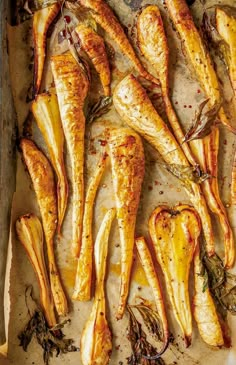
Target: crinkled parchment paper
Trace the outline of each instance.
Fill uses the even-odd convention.
[[[32,267],[24,250],[15,235],[14,224],[19,215],[32,212],[40,216],[31,182],[19,155],[17,155],[17,186],[12,209],[12,230],[11,247],[12,253],[9,288],[10,306],[9,335],[9,364],[20,365],[43,364],[41,348],[33,340],[26,354],[19,346],[18,333],[23,329],[29,318],[25,302],[25,287],[32,283],[35,295],[38,299],[38,287]],[[173,104],[186,132],[190,126],[198,105],[204,99],[204,95],[182,53],[180,42],[167,17],[160,0],[156,1],[143,1],[142,5],[149,3],[159,3],[166,26],[171,53],[170,70],[170,85]],[[152,211],[158,204],[165,203],[171,206],[181,202],[189,202],[178,180],[163,169],[158,153],[144,141],[146,161],[146,169],[137,221],[136,234],[148,237],[147,226],[148,219]],[[186,350],[177,325],[173,317],[168,299],[165,292],[165,301],[168,312],[170,330],[174,335],[175,340],[163,357],[167,364],[191,365],[196,364],[208,365],[225,364],[232,365],[236,363],[236,320],[229,315],[229,321],[232,332],[233,348],[217,350],[209,348],[201,339],[194,322],[192,346]],[[27,22],[17,27],[8,27],[12,87],[20,134],[22,130],[22,125],[27,115],[29,106],[25,101],[28,87],[32,79],[32,71],[28,70],[32,51],[29,46],[32,30],[32,22]],[[109,252],[106,287],[108,316],[113,335],[113,350],[110,365],[126,364],[126,359],[131,353],[129,342],[126,338],[128,319],[126,314],[121,322],[114,319],[118,301],[120,248],[117,221],[113,225],[109,243]],[[86,182],[93,172],[102,150],[101,141],[105,139],[104,132],[106,128],[124,125],[113,108],[110,112],[87,127],[86,138]],[[70,202],[63,227],[63,238],[54,244],[62,279],[68,298],[72,296],[76,264],[70,253],[71,235],[71,200]],[[227,206],[232,225],[236,225],[233,221],[234,210],[230,205],[230,175],[235,138],[227,131],[221,127],[221,144],[219,158],[219,184],[223,202]],[[94,216],[94,238],[97,232],[106,210],[115,205],[109,163],[96,200]],[[79,344],[82,329],[91,309],[92,302],[70,302],[70,313],[71,323],[64,328],[65,334]],[[132,66],[106,33],[105,39],[113,56],[111,61],[112,69],[113,88],[122,78],[133,70]],[[142,1],[119,1],[111,0],[110,3],[125,26],[134,44],[133,27],[138,8]],[[134,252],[134,265],[129,302],[134,303],[140,296],[152,301],[152,295],[137,257]],[[81,364],[80,353],[70,353],[51,360],[52,365],[60,364],[75,365]],[[59,22],[48,43],[49,51],[48,57],[53,53],[60,53],[62,46],[57,44],[57,35],[64,25]],[[33,138],[48,156],[48,152],[38,129],[33,125]],[[216,244],[221,252],[223,248],[218,221],[213,216],[213,222],[216,234]],[[163,109],[158,90],[152,90],[150,96],[161,114]],[[196,22],[199,22],[203,5],[197,0],[192,8]],[[47,63],[45,84],[49,85],[51,81],[50,67]],[[229,102],[232,95],[226,78],[225,95]],[[207,1],[207,6],[222,3],[233,4],[233,1]],[[91,91],[98,83],[98,79],[94,71]],[[66,154],[67,171],[70,178],[70,161]],[[221,72],[221,77],[225,79],[225,72]],[[162,283],[164,278],[160,275]]]

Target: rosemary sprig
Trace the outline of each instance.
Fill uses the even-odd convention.
[[[130,342],[132,351],[132,355],[127,358],[127,364],[130,365],[166,365],[161,356],[166,350],[169,344],[166,344],[161,352],[157,354],[157,350],[148,342],[146,333],[144,331],[140,322],[136,318],[132,309],[133,308],[137,309],[142,316],[144,321],[147,326],[148,330],[151,334],[156,336],[161,339],[163,338],[162,326],[160,323],[160,319],[158,313],[149,308],[142,304],[141,305],[131,306],[128,305],[127,308],[129,314],[129,318],[128,339]]]

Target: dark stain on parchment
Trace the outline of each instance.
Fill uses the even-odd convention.
[[[143,0],[124,0],[125,4],[129,6],[131,9],[131,10],[135,11],[139,9],[141,5],[142,1]]]

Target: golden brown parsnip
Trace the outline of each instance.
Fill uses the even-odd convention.
[[[158,206],[153,212],[149,220],[149,231],[155,251],[157,259],[160,265],[165,278],[165,282],[175,316],[184,336],[186,347],[191,344],[192,330],[192,319],[188,289],[190,265],[193,258],[194,251],[196,247],[201,230],[201,223],[196,211],[191,207],[187,205],[180,205],[171,210],[168,206]]]
[[[52,164],[57,176],[57,193],[58,215],[58,232],[60,235],[61,228],[65,213],[67,205],[68,195],[68,184],[65,167],[64,160],[64,137],[58,104],[57,97],[55,94],[46,93],[44,94],[37,95],[35,99],[32,104],[32,111],[36,120],[38,126],[43,136],[47,146]]]
[[[139,203],[141,188],[144,175],[144,170],[145,160],[142,142],[140,137],[135,132],[130,129],[124,128],[110,130],[110,137],[108,141],[110,152],[112,171],[112,177],[116,202],[117,214],[120,235],[121,249],[121,280],[119,305],[116,317],[120,320],[123,316],[129,291],[130,277],[133,258],[134,239],[136,216]]]
[[[170,100],[169,95],[168,67],[169,61],[169,50],[161,15],[159,9],[156,5],[150,5],[145,7],[139,15],[137,21],[137,28],[138,44],[141,51],[145,57],[151,64],[154,68],[160,81],[163,99],[167,116],[173,132],[178,142],[181,146],[190,164],[194,166],[197,164],[187,143],[183,144],[184,136],[182,129]]]
[[[53,56],[51,62],[52,71],[55,83],[59,106],[62,124],[69,153],[71,162],[72,178],[72,201],[73,205],[72,210],[72,251],[74,256],[78,257],[80,252],[82,233],[82,227],[84,204],[84,144],[85,122],[85,118],[83,110],[85,99],[88,93],[89,83],[87,76],[74,58],[71,53],[63,53],[65,54]]]
[[[93,266],[93,239],[92,235],[93,217],[94,203],[96,195],[104,170],[105,170],[107,154],[105,152],[101,158],[96,169],[95,174],[91,178],[89,182],[88,188],[85,199],[85,203],[83,221],[83,228],[81,250],[78,262],[77,268],[75,285],[72,299],[83,301],[87,301],[91,299],[92,270]]]
[[[224,340],[220,323],[218,317],[215,305],[211,295],[210,290],[206,283],[206,277],[207,273],[203,274],[203,265],[200,258],[199,245],[197,245],[194,255],[194,280],[195,292],[193,300],[193,311],[195,319],[197,323],[198,329],[202,338],[208,345],[216,347],[220,347],[224,345]]]
[[[23,138],[20,142],[20,146],[23,154],[23,158],[29,172],[32,182],[41,214],[47,249],[49,272],[50,284],[56,308],[59,315],[66,315],[68,312],[67,300],[61,283],[58,269],[55,261],[54,244],[54,237],[57,226],[57,210],[56,187],[54,179],[52,167],[47,159],[34,143],[33,141]]]
[[[106,317],[106,304],[104,288],[104,284],[106,269],[106,262],[108,250],[108,241],[112,222],[115,217],[115,209],[113,208],[108,210],[103,220],[96,238],[94,250],[95,254],[96,285],[95,296],[91,312],[83,330],[81,338],[81,345],[80,350],[82,362],[83,365],[107,365],[109,362],[112,349],[112,341],[111,332],[108,325]]]
[[[50,25],[53,21],[59,12],[61,6],[59,2],[53,4],[48,7],[46,7],[35,12],[33,16],[33,31],[34,53],[34,86],[33,93],[35,97],[39,92],[43,74],[44,65],[46,54],[46,38],[48,29]]]
[[[154,265],[152,257],[147,244],[145,241],[144,237],[138,237],[135,241],[139,256],[143,268],[148,281],[149,285],[152,289],[153,294],[157,310],[160,317],[163,329],[163,350],[166,349],[169,339],[169,335],[168,324],[166,314],[163,297],[162,292],[157,274]]]
[[[54,304],[49,281],[46,267],[44,257],[44,250],[43,245],[44,239],[42,226],[37,216],[32,213],[21,216],[17,219],[16,224],[16,231],[19,239],[26,251],[33,266],[36,275],[38,280],[40,291],[40,298],[43,311],[49,327],[53,327],[57,324],[54,311]]]
[[[96,70],[99,75],[104,91],[104,96],[110,96],[110,90],[111,76],[109,63],[107,55],[103,38],[97,34],[95,30],[90,26],[85,23],[80,23],[75,29],[80,41],[80,44],[91,60]]]
[[[230,8],[227,10],[223,8],[216,8],[216,27],[218,32],[228,46],[229,50],[224,52],[224,57],[229,69],[229,73],[235,97],[236,97],[236,18],[231,11],[230,13]]]

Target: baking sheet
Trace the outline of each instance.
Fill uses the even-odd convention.
[[[43,364],[41,348],[33,340],[26,354],[19,346],[18,333],[23,329],[29,318],[25,302],[25,287],[33,283],[36,299],[39,295],[35,274],[24,250],[15,236],[14,224],[19,215],[32,212],[40,216],[31,182],[18,152],[17,157],[16,192],[13,201],[12,213],[11,246],[12,257],[11,262],[9,295],[11,300],[8,343],[10,364],[18,365]],[[161,1],[118,1],[109,1],[132,38],[136,12],[139,6],[149,3],[159,4],[163,14],[171,51],[170,72],[170,85],[173,104],[186,131],[191,124],[197,104],[204,100],[204,94],[194,78],[181,51],[181,44],[167,17]],[[158,153],[144,141],[146,164],[146,169],[136,227],[136,234],[148,237],[147,222],[152,210],[161,203],[172,205],[189,201],[178,180],[163,169]],[[175,340],[163,357],[167,364],[193,365],[198,364],[236,364],[236,318],[229,316],[229,321],[232,332],[232,343],[235,344],[230,350],[223,349],[219,350],[211,349],[202,342],[194,322],[192,345],[189,349],[185,349],[178,327],[172,314],[170,304],[165,292],[166,307],[168,311],[170,330],[174,335]],[[14,100],[16,108],[19,130],[21,134],[23,123],[27,115],[29,106],[25,101],[28,88],[32,79],[32,72],[28,69],[32,52],[30,48],[32,24],[28,21],[17,27],[8,26],[11,79]],[[107,300],[107,312],[113,335],[113,350],[110,365],[127,364],[126,358],[131,354],[129,342],[126,338],[128,319],[127,315],[120,321],[116,322],[115,313],[118,302],[119,271],[120,249],[117,222],[114,222],[110,238],[106,288]],[[124,125],[113,108],[110,112],[86,128],[86,182],[94,169],[103,148],[99,140],[105,139],[104,130],[111,127]],[[56,256],[68,298],[72,293],[77,262],[70,255],[71,233],[71,202],[70,200],[63,226],[62,239],[55,244]],[[230,176],[235,139],[229,132],[221,127],[221,142],[219,158],[219,183],[222,199],[228,210],[235,233],[234,208],[229,206],[230,202],[229,190]],[[94,216],[94,237],[95,237],[105,212],[109,208],[115,206],[109,163],[96,200]],[[73,338],[78,346],[82,329],[91,309],[92,302],[83,303],[70,301],[70,313],[71,323],[65,327],[64,331],[67,336]],[[133,71],[133,67],[106,33],[105,39],[110,49],[114,49],[115,55],[112,61],[112,89],[126,75]],[[129,302],[134,303],[140,296],[152,300],[151,291],[148,286],[138,259],[134,252],[134,265]],[[81,364],[79,353],[70,353],[51,360],[52,365],[60,364],[76,365]],[[62,51],[64,45],[57,45],[57,35],[63,24],[59,22],[51,37],[48,56]],[[33,129],[33,138],[48,156],[47,150],[39,131],[34,124]],[[161,114],[163,109],[159,96],[159,90],[152,90],[150,96]],[[216,245],[222,251],[221,233],[215,217],[212,217],[216,236]],[[200,20],[202,4],[197,0],[192,8],[196,21]],[[45,85],[51,84],[50,66],[46,65]],[[233,1],[207,1],[207,6],[220,3],[232,5]],[[98,84],[96,76],[93,71],[91,91]],[[227,100],[231,97],[228,80],[225,80]],[[66,153],[67,172],[70,180],[70,161]],[[148,65],[144,59],[143,64]],[[162,283],[164,278],[160,275]],[[221,72],[222,77],[226,74]]]

